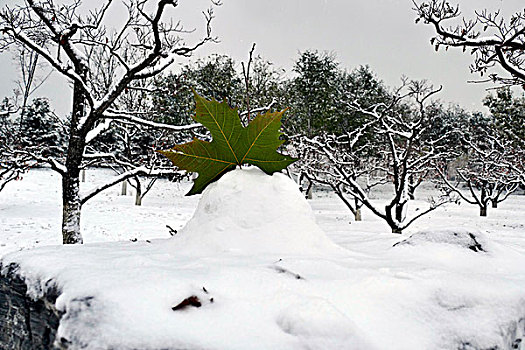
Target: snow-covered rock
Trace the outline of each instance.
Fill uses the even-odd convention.
[[[486,252],[487,250],[488,240],[484,234],[476,230],[454,227],[456,228],[443,229],[445,228],[420,231],[413,234],[409,237],[393,245],[398,246],[410,245],[415,246],[429,243],[453,245],[471,250],[475,252]]]

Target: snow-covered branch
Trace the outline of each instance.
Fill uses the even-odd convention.
[[[445,193],[440,197],[439,201],[432,198],[429,208],[410,219],[406,219],[406,210],[409,200],[414,198],[414,192],[421,183],[432,175],[432,163],[447,158],[450,152],[446,150],[446,136],[428,132],[430,120],[427,114],[427,104],[429,99],[442,88],[434,89],[423,82],[411,81],[403,81],[403,85],[396,92],[389,103],[380,103],[367,108],[362,108],[356,103],[349,102],[355,110],[370,117],[362,125],[342,135],[319,135],[312,138],[302,137],[297,147],[302,150],[303,169],[314,182],[330,186],[349,208],[353,213],[362,204],[389,224],[393,232],[399,233],[419,218],[445,203],[455,201]],[[393,196],[383,209],[376,206],[370,199],[368,195],[374,186],[391,182],[393,186]],[[355,204],[345,198],[345,194],[350,194]]]
[[[139,3],[137,9],[150,28],[152,40],[147,52],[142,59],[134,64],[127,67],[125,74],[113,82],[112,86],[101,100],[97,102],[92,113],[85,118],[79,125],[79,129],[83,129],[85,134],[98,118],[108,112],[115,101],[128,86],[135,80],[139,80],[149,78],[159,74],[172,64],[177,56],[184,56],[190,54],[205,43],[214,39],[211,35],[211,29],[210,24],[213,18],[213,11],[210,9],[205,17],[206,19],[207,35],[192,47],[179,47],[175,46],[176,42],[165,48],[162,35],[166,31],[161,24],[161,20],[167,6],[177,7],[177,2],[171,1],[160,1],[157,5],[154,16],[147,15],[142,8],[143,4]]]
[[[60,174],[64,176],[67,170],[64,164],[61,163],[53,157],[44,157],[37,154],[33,152],[25,150],[12,150],[13,155],[20,155],[28,157],[28,158],[40,163],[44,163],[48,164],[51,168]]]
[[[74,67],[68,64],[59,63],[43,46],[39,45],[22,32],[20,29],[5,26],[0,28],[0,32],[12,36],[17,41],[24,45],[31,50],[38,53],[41,56],[55,69],[62,74],[73,81],[77,82],[82,88],[86,94],[86,97],[90,105],[93,105],[93,99],[89,92],[90,90],[81,76],[75,72]],[[4,18],[5,14],[0,11],[0,18]]]
[[[125,121],[140,125],[154,128],[167,130],[179,132],[192,130],[203,127],[198,123],[188,125],[184,125],[180,126],[168,124],[159,123],[147,120],[125,112],[113,110],[108,110],[103,114],[103,118],[114,120]]]
[[[148,169],[145,167],[137,167],[112,178],[111,180],[102,185],[96,187],[90,190],[85,194],[81,196],[80,201],[81,205],[85,204],[88,200],[92,198],[101,192],[129,178],[139,175],[144,175],[148,173]]]
[[[489,129],[481,131],[463,130],[461,139],[466,149],[465,156],[467,162],[455,170],[460,182],[453,184],[438,165],[437,169],[438,173],[448,188],[459,195],[467,203],[478,205],[480,209],[480,216],[486,216],[488,205],[491,201],[493,207],[497,207],[498,203],[503,201],[518,188],[520,173],[515,165],[521,157],[516,157],[516,149],[514,144],[510,141],[503,139],[498,131]],[[460,187],[462,183],[468,188],[467,193]]]
[[[500,77],[497,72],[490,75],[490,80],[512,85],[525,83],[525,71],[523,65],[525,53],[525,15],[523,11],[513,14],[508,21],[501,17],[501,11],[491,12],[487,10],[476,11],[474,19],[462,18],[459,6],[451,5],[449,1],[443,0],[433,0],[418,2],[413,0],[414,8],[417,15],[416,23],[421,20],[425,23],[433,26],[436,36],[430,40],[436,51],[441,47],[462,47],[464,52],[468,47],[475,59],[471,70],[479,72],[482,76],[497,63],[510,74],[512,78]],[[447,27],[448,22],[454,23],[454,20],[460,20],[460,24]]]

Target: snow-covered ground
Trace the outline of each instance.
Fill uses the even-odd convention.
[[[85,243],[126,240],[131,239],[143,240],[155,238],[166,238],[170,236],[167,225],[178,230],[189,220],[198,202],[198,197],[184,197],[190,186],[190,183],[177,184],[159,180],[145,198],[142,206],[135,206],[132,187],[128,185],[128,196],[120,196],[121,186],[117,185],[90,200],[83,208],[81,223]],[[61,244],[60,226],[61,222],[61,189],[60,176],[53,171],[42,169],[34,169],[24,176],[22,181],[11,183],[0,194],[0,256],[11,251],[39,246]],[[81,190],[88,191],[115,174],[109,170],[87,170],[86,175],[86,182],[81,184]]]
[[[363,222],[354,222],[345,206],[329,192],[318,192],[310,202],[319,230],[299,197],[289,193],[271,203],[270,199],[291,190],[281,179],[273,184],[230,179],[230,189],[223,188],[199,203],[199,196],[183,197],[191,185],[159,181],[140,207],[135,207],[133,196],[119,196],[120,188],[112,188],[91,200],[83,209],[82,230],[87,246],[50,247],[7,255],[4,262],[18,261],[34,295],[38,297],[49,278],[53,278],[64,291],[56,306],[79,317],[64,319],[58,332],[69,339],[94,348],[284,349],[452,349],[525,348],[525,342],[511,344],[525,334],[525,196],[513,196],[481,219],[476,207],[464,204],[441,208],[418,221],[402,235],[392,234],[386,224],[365,211]],[[49,170],[32,170],[23,181],[11,184],[0,195],[0,254],[60,243],[60,178]],[[104,180],[111,172],[88,170],[84,191]],[[173,311],[172,307],[191,296],[197,296],[203,307]],[[188,226],[171,240],[166,224],[178,230],[189,221],[198,205],[200,209]],[[472,232],[485,251],[479,252],[466,248]],[[235,204],[235,192],[244,188],[248,196]],[[414,201],[410,207],[414,212],[426,205],[425,201]],[[428,186],[416,194],[424,199],[433,189]],[[420,231],[406,244],[393,245]],[[225,211],[235,215],[223,221]],[[378,202],[386,198],[386,193],[379,193]],[[336,244],[332,246],[322,231]],[[245,234],[255,232],[253,239]]]
[[[142,206],[134,206],[133,189],[128,185],[128,196],[120,196],[120,184],[93,198],[83,207],[81,223],[85,242],[90,243],[134,239],[141,240],[170,237],[166,224],[176,229],[182,228],[192,215],[198,203],[199,196],[184,197],[192,184],[188,182],[180,184],[159,180],[145,198]],[[60,244],[61,200],[60,176],[53,171],[42,169],[33,169],[20,181],[9,184],[0,195],[0,256],[12,251],[46,245]],[[489,234],[492,240],[509,245],[525,254],[525,195],[513,195],[497,209],[489,209],[488,217],[480,219],[477,207],[463,203],[459,205],[451,204],[435,211],[417,221],[404,235],[431,228],[468,227]],[[314,199],[309,202],[314,212],[317,222],[332,240],[348,249],[376,254],[388,249],[401,238],[390,233],[389,227],[365,208],[362,222],[355,222],[350,212],[336,196],[329,192],[315,192]],[[108,170],[88,170],[82,189],[86,191],[114,175]],[[431,187],[418,190],[417,197],[423,199],[410,203],[410,210],[414,211],[427,205],[425,199],[433,191]],[[379,200],[389,198],[385,190],[375,196]]]

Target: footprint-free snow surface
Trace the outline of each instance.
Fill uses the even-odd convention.
[[[57,309],[64,312],[58,331],[58,338],[69,339],[72,349],[353,349],[507,349],[524,347],[525,319],[525,255],[522,245],[492,239],[478,230],[461,227],[414,232],[401,236],[385,232],[359,236],[361,246],[352,242],[352,225],[348,225],[347,239],[339,239],[345,232],[326,232],[340,244],[333,243],[318,225],[311,209],[294,182],[282,174],[268,176],[254,167],[228,173],[205,190],[191,219],[174,237],[149,241],[94,243],[81,246],[51,246],[11,253],[3,257],[2,265],[19,264],[18,274],[25,279],[32,297],[38,298],[54,283],[62,293],[56,301]],[[477,244],[483,249],[472,249]]]

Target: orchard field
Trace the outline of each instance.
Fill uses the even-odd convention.
[[[488,234],[492,240],[505,244],[525,254],[525,196],[519,194],[513,195],[498,208],[489,211],[488,217],[480,218],[478,207],[464,203],[448,205],[429,214],[418,221],[402,236],[391,234],[389,226],[364,208],[363,221],[355,223],[353,216],[340,200],[330,191],[316,191],[313,199],[309,201],[318,223],[332,240],[348,249],[369,253],[379,253],[390,248],[393,244],[414,232],[422,230],[458,227],[469,228]],[[171,237],[167,225],[177,230],[183,227],[195,210],[199,199],[195,196],[184,196],[191,186],[191,182],[173,183],[161,179],[145,198],[142,206],[135,206],[133,189],[128,185],[128,196],[121,196],[121,185],[116,186],[98,196],[86,205],[82,226],[86,243],[126,240],[145,240]],[[0,240],[1,254],[46,245],[57,245],[61,243],[60,226],[61,211],[60,177],[51,170],[35,169],[26,174],[23,180],[14,183],[5,190],[0,198],[0,214],[1,233]],[[110,170],[94,169],[87,171],[86,182],[82,186],[87,189],[104,181],[113,174]],[[427,205],[426,198],[434,192],[433,186],[428,184],[417,192],[417,200],[410,203],[409,209],[415,212]],[[376,193],[375,202],[388,199],[389,192]]]

